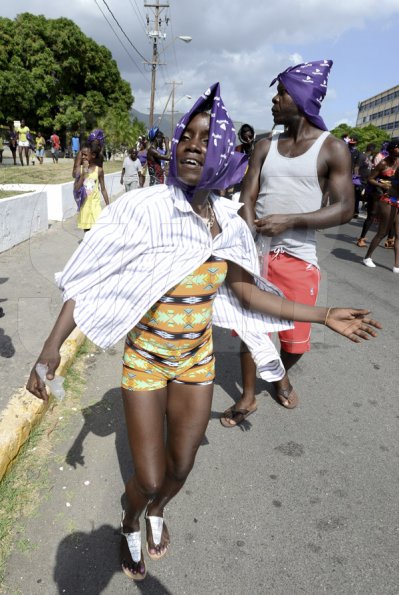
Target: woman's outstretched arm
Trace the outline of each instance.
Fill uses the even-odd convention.
[[[262,290],[257,287],[252,276],[235,263],[228,262],[227,282],[245,308],[261,312],[280,319],[324,324],[331,329],[357,343],[362,339],[366,340],[377,335],[374,328],[382,328],[379,322],[367,317],[369,311],[364,309],[342,308],[329,308],[307,305],[290,301]]]

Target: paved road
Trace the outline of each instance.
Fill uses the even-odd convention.
[[[324,276],[320,303],[370,306],[385,328],[377,340],[357,346],[321,328],[314,329],[314,348],[292,374],[301,399],[299,408],[287,412],[272,400],[264,383],[259,382],[259,410],[248,419],[245,430],[222,428],[217,417],[239,394],[237,342],[224,331],[217,331],[218,374],[211,420],[193,472],[183,490],[167,509],[166,516],[172,537],[171,549],[164,561],[148,563],[149,575],[143,583],[134,586],[118,569],[118,525],[123,484],[132,469],[125,438],[118,390],[121,347],[110,353],[97,353],[88,359],[87,382],[80,410],[73,413],[73,428],[57,446],[47,465],[52,489],[47,490],[36,516],[24,520],[25,536],[33,546],[28,553],[13,552],[7,566],[7,592],[28,595],[52,595],[57,593],[113,595],[134,592],[146,594],[201,595],[217,594],[318,595],[322,593],[337,595],[397,595],[399,591],[398,544],[399,534],[398,483],[399,431],[398,374],[395,362],[398,342],[398,277],[391,272],[393,253],[380,248],[374,257],[379,268],[370,270],[360,264],[361,249],[353,245],[362,221],[355,221],[339,229],[320,233],[320,258]]]

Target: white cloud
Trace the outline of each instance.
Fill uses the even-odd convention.
[[[193,0],[169,0],[170,9],[162,14],[171,16],[170,24],[165,28],[168,37],[165,44],[160,44],[160,62],[165,62],[166,66],[159,66],[157,74],[157,111],[163,108],[171,87],[165,83],[175,80],[183,82],[176,91],[182,95],[189,94],[195,99],[210,83],[220,80],[224,99],[234,119],[249,122],[259,128],[270,128],[272,124],[270,112],[273,89],[269,89],[270,81],[288,66],[309,59],[334,57],[346,32],[372,25],[371,39],[375,39],[376,31],[381,24],[390,23],[395,15],[399,15],[399,0],[300,0],[270,0],[266,2],[241,2],[229,0],[205,0],[200,3]],[[97,0],[99,4],[130,54],[129,58],[100,12],[93,0],[56,0],[43,4],[43,0],[29,0],[28,11],[53,18],[63,16],[73,19],[87,35],[110,48],[124,77],[131,83],[137,109],[148,113],[151,71],[124,38],[109,14],[103,0]],[[145,33],[145,14],[153,15],[150,9],[145,9],[143,0],[128,3],[124,0],[108,0],[109,5],[130,39],[142,54],[150,59],[152,47]],[[332,72],[334,88],[330,89],[323,109],[324,113],[340,101],[353,101],[348,96],[350,90],[339,86],[339,77],[351,68],[358,74],[356,63],[361,55],[358,47],[353,53],[349,53],[339,71],[336,64]],[[2,8],[3,16],[12,17],[27,10],[26,0],[15,0]],[[193,39],[189,45],[176,41],[163,51],[176,35],[191,35]],[[307,55],[310,47],[314,53],[318,43],[324,55]],[[134,66],[132,58],[138,65],[142,73]],[[138,21],[137,6],[142,19]]]
[[[304,59],[302,57],[299,53],[293,53],[295,54],[291,54],[288,56],[288,60],[294,65],[304,63]]]

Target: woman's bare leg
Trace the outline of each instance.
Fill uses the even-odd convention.
[[[127,431],[130,446],[135,469],[135,473],[128,481],[126,485],[126,492],[127,502],[125,520],[125,524],[129,529],[138,530],[140,516],[149,501],[159,492],[164,480],[166,465],[164,427],[166,408],[167,388],[158,390],[138,392],[122,389]]]
[[[391,212],[394,207],[386,203],[380,202],[379,205],[379,210],[380,220],[378,229],[376,234],[372,240],[365,256],[366,259],[371,257],[374,251],[380,243],[384,237],[388,234],[390,227],[392,223],[392,216]]]
[[[167,388],[154,391],[135,392],[124,389],[122,391],[128,437],[135,468],[135,473],[128,481],[126,485],[126,508],[123,526],[123,533],[132,533],[140,531],[139,518],[148,503],[159,490],[164,480],[166,464],[165,453],[164,425],[166,406]],[[121,561],[125,573],[135,580],[141,580],[145,575],[145,565],[142,556],[139,562],[133,560],[127,543],[127,539],[123,538],[121,544]]]
[[[155,516],[162,517],[165,506],[182,488],[193,466],[196,454],[204,435],[209,421],[210,415],[213,391],[213,384],[207,385],[196,385],[171,382],[168,386],[168,392],[166,412],[167,420],[166,469],[164,481],[158,493],[148,506],[148,516]],[[147,536],[149,543],[149,550],[151,554],[159,553],[166,548],[169,542],[169,536],[165,525],[160,544],[156,547],[153,542],[151,534]]]

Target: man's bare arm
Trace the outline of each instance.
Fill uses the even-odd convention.
[[[243,182],[240,199],[244,204],[240,212],[240,214],[251,229],[253,227],[255,218],[255,205],[258,197],[260,186],[260,175],[262,167],[270,146],[270,141],[266,139],[256,143],[254,151],[250,159],[248,169],[243,180]]]

